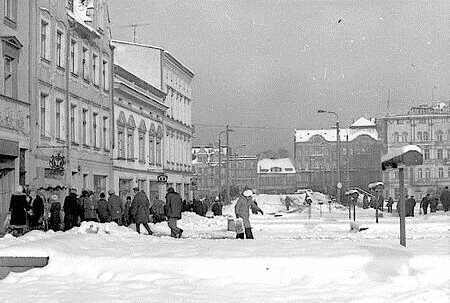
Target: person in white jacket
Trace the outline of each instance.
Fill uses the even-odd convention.
[[[235,213],[237,218],[242,218],[244,226],[245,234],[246,239],[254,239],[252,232],[252,228],[249,220],[250,212],[250,208],[259,208],[253,200],[254,192],[250,189],[246,189],[241,195],[236,203],[235,208]],[[244,239],[244,233],[237,233],[236,238],[240,239]]]

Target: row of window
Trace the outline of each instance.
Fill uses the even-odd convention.
[[[136,130],[133,128],[125,128],[119,125],[118,126],[118,155],[119,159],[126,159],[129,161],[133,161],[137,159],[142,163],[147,163],[151,165],[156,165],[160,166],[162,163],[162,154],[161,139],[160,137],[156,137],[148,133],[148,135],[141,131],[138,131],[138,153],[138,157],[136,157],[135,152],[135,146]],[[146,155],[148,157],[146,160]]]
[[[190,125],[191,117],[191,107],[190,100],[169,87],[168,86],[166,100],[166,104],[170,107],[167,111],[167,116],[173,119],[177,120],[186,125]]]
[[[408,137],[408,132],[404,132],[400,133],[398,132],[394,132],[392,136],[393,136],[393,142],[396,143],[404,143],[409,142]],[[430,141],[433,139],[430,135],[428,131],[418,131],[416,137],[416,141],[420,142],[423,141]],[[445,138],[444,133],[441,129],[436,132],[435,138],[436,142],[443,142]],[[447,132],[447,141],[450,141],[450,128]]]
[[[425,168],[425,170],[421,169],[423,168],[418,168],[417,171],[417,179],[430,179],[435,178],[435,175],[434,177],[430,168]],[[444,174],[444,169],[443,167],[439,167],[437,173],[437,177],[438,179],[442,179],[445,177]],[[450,167],[448,168],[447,169],[447,177],[450,178]]]
[[[441,179],[445,178],[445,170],[447,170],[447,178],[450,178],[450,167],[446,168],[442,167],[438,167],[437,171],[437,175],[434,175],[436,171],[431,169],[430,167],[424,168],[419,167],[418,169],[417,167],[417,178],[418,180],[425,179],[434,179],[436,178]],[[393,170],[395,171],[388,172],[390,179],[397,180],[398,180],[399,176],[398,170]],[[408,180],[408,170],[405,170],[404,173],[405,174],[404,178]]]
[[[98,49],[90,47],[86,42],[76,37],[75,33],[71,31],[71,36],[69,40],[64,24],[60,23],[56,26],[56,30],[52,31],[50,17],[43,14],[41,18],[40,31],[40,56],[44,62],[50,63],[54,53],[54,60],[57,67],[61,69],[66,69],[66,56],[68,56],[68,69],[72,76],[76,77],[80,76],[87,83],[91,82],[94,86],[99,88],[101,86],[104,91],[109,91],[110,81],[110,63],[109,54],[101,53]],[[55,44],[52,48],[52,34],[55,38]],[[67,51],[67,41],[69,50]]]
[[[82,106],[80,111],[76,104],[70,104],[69,122],[70,132],[70,139],[73,144],[81,144],[85,146],[91,146],[98,149],[102,148],[109,151],[109,120],[108,116],[101,115],[98,111],[91,111],[87,108]],[[56,98],[53,100],[48,100],[50,99],[48,94],[41,92],[40,97],[40,136],[46,138],[55,138],[63,141],[67,139],[65,123],[66,119],[66,102],[62,99]]]

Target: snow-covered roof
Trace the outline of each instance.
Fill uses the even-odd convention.
[[[258,161],[257,169],[257,173],[279,173],[286,174],[284,173],[294,174],[296,173],[295,168],[292,162],[289,158],[283,158],[281,159],[262,159]]]
[[[325,130],[296,130],[295,137],[295,142],[306,142],[310,140],[312,136],[318,135],[323,137],[327,141],[331,142],[335,142],[337,137],[336,134],[336,129],[327,129]],[[378,140],[378,134],[376,129],[363,129],[360,128],[356,129],[340,129],[340,141],[347,141],[347,134],[348,136],[348,141],[352,141],[358,137],[364,135],[369,136],[375,140]]]
[[[350,128],[359,127],[357,128],[365,127],[369,127],[367,128],[374,127],[377,125],[374,122],[367,119],[363,117],[361,117],[350,126]]]

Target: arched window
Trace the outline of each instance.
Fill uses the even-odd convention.
[[[420,130],[417,134],[417,141],[423,141],[423,135],[421,131]]]
[[[422,179],[423,177],[423,173],[422,168],[418,168],[417,173],[417,177],[418,179]]]
[[[398,132],[394,132],[393,135],[393,141],[394,143],[398,143],[399,141],[399,134]]]
[[[408,140],[408,133],[406,132],[402,132],[401,138],[401,142],[407,142]]]
[[[438,178],[442,179],[443,177],[444,179],[444,170],[441,166],[438,170]]]
[[[424,141],[428,141],[429,139],[429,134],[426,130],[424,133],[423,131],[423,139]]]
[[[438,130],[440,131],[437,131],[436,136],[436,141],[438,142],[442,142],[443,140],[443,134],[442,130]]]

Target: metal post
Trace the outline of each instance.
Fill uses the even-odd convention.
[[[338,116],[335,112],[336,118],[336,122],[337,142],[337,201],[340,205],[341,199],[341,186],[342,188],[340,169],[340,133]]]
[[[230,199],[229,198],[230,185],[229,178],[229,156],[230,152],[229,143],[229,127],[230,126],[226,125],[226,146],[227,144],[226,151],[226,185],[225,202],[228,203]]]
[[[218,167],[218,188],[219,188],[218,192],[218,196],[221,198],[222,198],[221,195],[221,141],[220,136],[222,133],[222,131],[219,135],[219,145],[218,152],[219,150]]]
[[[353,204],[353,221],[356,221],[356,199]]]
[[[398,210],[399,208],[400,222],[400,243],[401,245],[406,247],[406,240],[405,219],[405,211],[404,190],[404,169],[403,167],[399,167],[399,190],[400,194],[399,201],[399,205]]]

